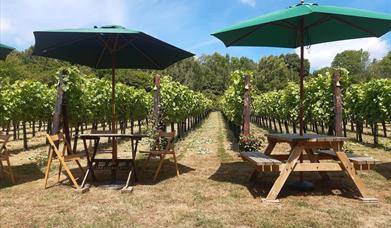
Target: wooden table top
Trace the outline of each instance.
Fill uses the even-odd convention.
[[[79,134],[78,136],[82,138],[99,137],[107,137],[124,138],[141,138],[148,137],[148,135],[144,134],[125,134],[107,133],[91,133],[89,134]]]
[[[340,142],[348,140],[346,139],[348,138],[334,136],[315,134],[306,134],[302,135],[298,134],[266,134],[266,137],[277,141],[290,142]]]

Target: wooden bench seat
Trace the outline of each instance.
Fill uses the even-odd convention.
[[[283,164],[282,162],[269,156],[264,154],[264,153],[257,151],[254,151],[250,152],[241,152],[240,154],[243,160],[246,161],[255,166],[258,171],[277,171],[279,170],[279,166]]]
[[[354,164],[357,169],[362,170],[368,170],[375,165],[380,163],[380,161],[375,159],[372,157],[360,155],[350,154],[352,153],[346,153],[346,154],[350,161]],[[317,152],[316,153],[321,155],[330,156],[330,158],[334,159],[337,157],[336,153],[332,150],[317,150]]]

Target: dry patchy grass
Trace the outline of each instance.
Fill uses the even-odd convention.
[[[181,175],[176,179],[173,163],[167,160],[157,183],[151,181],[157,162],[153,162],[146,171],[140,174],[141,181],[137,184],[132,194],[122,194],[118,191],[94,186],[86,194],[79,194],[72,190],[67,181],[60,185],[55,183],[55,168],[50,181],[53,187],[43,191],[43,168],[40,161],[46,152],[43,133],[30,143],[33,149],[16,153],[11,158],[16,171],[17,183],[13,186],[7,180],[1,179],[0,186],[0,227],[7,227],[174,227],[282,227],[387,227],[391,222],[391,154],[381,149],[351,142],[352,149],[357,153],[368,154],[386,162],[375,170],[360,173],[371,194],[379,198],[379,204],[365,204],[354,198],[357,194],[352,184],[343,173],[332,174],[330,182],[324,184],[316,174],[306,174],[305,178],[314,182],[317,188],[311,193],[296,192],[284,187],[280,196],[281,204],[262,204],[259,197],[265,197],[277,174],[261,174],[254,183],[249,183],[247,179],[251,171],[250,167],[240,159],[235,149],[236,145],[231,143],[229,134],[220,114],[215,112],[211,114],[198,129],[188,134],[186,138],[177,142]],[[11,142],[11,150],[17,151],[21,146],[21,141]],[[265,134],[265,130],[252,126],[257,135]],[[125,142],[120,145],[120,150],[125,150],[129,144]],[[289,147],[279,146],[277,150],[286,151]],[[144,158],[139,155],[138,166],[142,164]],[[97,176],[102,180],[109,176],[101,174]],[[295,180],[298,175],[293,175],[289,180]],[[333,194],[337,188],[342,194]]]

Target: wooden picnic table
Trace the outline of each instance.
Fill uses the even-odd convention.
[[[88,164],[88,167],[82,182],[81,188],[84,188],[88,177],[90,173],[95,182],[96,178],[94,173],[94,169],[111,170],[112,174],[112,182],[116,182],[116,174],[117,170],[125,169],[130,168],[130,169],[126,183],[123,189],[124,190],[128,189],[130,180],[133,173],[136,181],[138,180],[136,172],[135,160],[138,144],[138,142],[143,138],[148,136],[144,134],[126,134],[104,133],[93,133],[91,134],[82,134],[78,135],[83,141],[84,146]],[[131,139],[131,150],[132,154],[130,159],[118,159],[117,156],[112,155],[112,159],[96,159],[95,157],[97,153],[99,144],[101,138],[124,138]],[[92,150],[91,154],[87,145],[87,140],[93,140],[94,144]]]
[[[264,153],[264,156],[269,156],[272,160],[276,161],[271,167],[275,166],[280,172],[280,174],[274,183],[266,198],[264,201],[274,202],[277,201],[277,197],[291,172],[304,172],[308,171],[315,172],[319,172],[322,178],[326,180],[329,179],[326,172],[333,171],[345,171],[357,188],[361,196],[361,199],[365,201],[376,201],[374,197],[369,197],[367,190],[363,182],[357,173],[353,163],[349,159],[346,153],[342,149],[342,147],[347,138],[341,137],[329,136],[325,135],[309,134],[300,135],[298,134],[266,134],[269,143]],[[320,162],[320,157],[315,152],[320,149],[329,149],[335,152],[335,160],[338,162]],[[289,155],[272,155],[273,150],[278,143],[289,143],[291,148]],[[309,161],[311,162],[300,163],[300,157],[301,157]]]

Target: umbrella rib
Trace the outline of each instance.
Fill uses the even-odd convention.
[[[98,59],[95,66],[97,67],[101,61],[102,58],[107,48],[107,47],[105,44]]]
[[[84,36],[78,37],[72,40],[67,41],[63,43],[57,43],[53,45],[48,48],[41,49],[40,52],[44,52],[42,51],[46,50],[46,52],[50,50],[53,50],[64,46],[75,43],[82,40],[87,39],[94,36],[95,34],[94,35]]]
[[[137,39],[137,37],[132,37],[128,40],[127,41],[127,42],[120,46],[116,51],[119,51],[124,48],[130,43]],[[126,40],[126,38],[123,39]]]
[[[157,64],[152,58],[147,55],[133,44],[134,43],[130,43],[131,47],[132,46],[146,58],[156,66],[159,68],[161,68],[160,65]]]
[[[102,42],[105,47],[109,49],[110,52],[113,52],[113,50],[109,45],[102,37],[98,35],[99,40]]]
[[[108,49],[111,53],[112,51],[112,50],[106,41],[98,34],[97,37],[98,35],[98,39],[103,45],[103,49],[95,65],[95,68],[97,68],[103,57],[103,55],[106,49]]]
[[[316,26],[324,23],[330,20],[331,19],[330,15],[326,15],[315,22],[303,28],[306,30],[314,26]]]
[[[269,23],[271,24],[282,27],[290,29],[297,30],[297,27],[295,26],[290,25],[292,24],[286,24],[286,25],[274,22]]]
[[[268,23],[266,24],[262,24],[257,26],[253,29],[247,33],[239,37],[226,45],[227,47],[232,45],[234,44],[245,37],[250,35],[255,32],[259,29],[260,29],[266,26],[267,25],[268,25]]]
[[[330,17],[336,20],[344,23],[351,26],[356,29],[359,30],[360,30],[367,33],[368,34],[372,36],[377,37],[377,35],[359,26],[355,25],[355,24],[341,18],[337,17],[333,15],[330,15]]]

